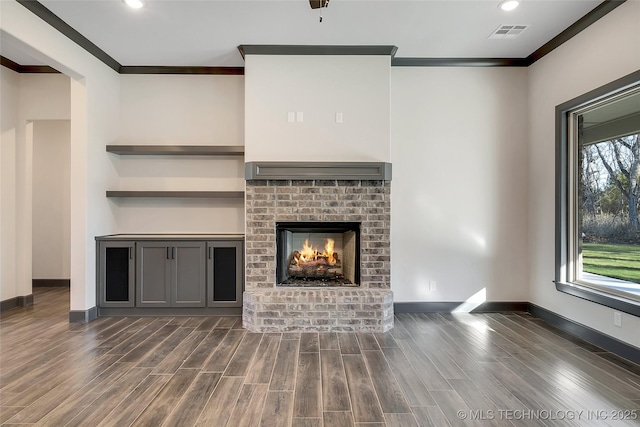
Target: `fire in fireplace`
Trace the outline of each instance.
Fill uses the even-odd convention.
[[[353,222],[278,222],[276,227],[277,261],[276,268],[277,286],[359,286],[360,280],[360,223]]]

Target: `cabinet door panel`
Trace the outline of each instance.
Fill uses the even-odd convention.
[[[237,279],[236,274],[236,268],[229,268],[237,263],[236,247],[215,247],[213,250],[213,278],[215,285],[213,289],[213,301],[237,301],[236,283]]]
[[[135,245],[134,242],[99,242],[98,246],[99,248],[99,288],[98,292],[99,298],[99,306],[104,307],[134,307],[134,295],[135,263],[133,255]]]
[[[243,246],[241,241],[215,241],[213,242],[208,242],[207,253],[208,262],[207,279],[207,305],[210,307],[242,307],[243,275]]]
[[[170,307],[171,303],[170,280],[171,282],[170,266],[170,245],[166,242],[139,242],[138,246],[136,263],[137,267],[136,282],[136,288],[137,298],[136,305],[139,307]]]
[[[126,247],[122,248],[105,248],[105,281],[106,285],[105,290],[105,301],[110,302],[120,302],[129,301],[129,279],[130,265],[129,261],[130,255],[130,248]]]
[[[177,307],[205,307],[206,274],[205,253],[205,242],[174,242],[172,249],[172,306]]]

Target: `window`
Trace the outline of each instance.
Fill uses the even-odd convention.
[[[639,218],[640,182],[640,72],[636,72],[617,81],[556,107],[557,134],[556,255],[556,286],[558,290],[640,316],[640,222]]]

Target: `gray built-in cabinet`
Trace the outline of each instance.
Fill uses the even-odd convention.
[[[139,242],[136,246],[136,306],[141,307],[204,307],[206,303],[205,298],[206,276],[205,242],[177,241],[179,242]]]
[[[97,290],[99,315],[168,314],[166,315],[240,314],[242,305],[243,277],[243,238],[239,236],[210,236],[204,235],[192,236],[186,235],[171,237],[164,235],[115,235],[97,237],[98,265]]]

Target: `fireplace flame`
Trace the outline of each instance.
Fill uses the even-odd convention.
[[[314,261],[321,259],[326,260],[327,263],[332,265],[337,263],[336,254],[334,252],[335,240],[327,238],[324,250],[324,252],[320,252],[315,248],[309,245],[308,239],[305,240],[303,247],[300,251],[298,251],[295,257],[295,261],[297,265],[305,262]]]
[[[327,238],[326,241],[327,241],[325,247],[325,254],[322,255],[326,255],[330,264],[335,264],[336,260],[334,256],[334,245],[335,241],[333,239]]]
[[[298,259],[300,261],[307,261],[312,260],[316,258],[318,252],[313,247],[309,246],[308,239],[306,239],[303,246]]]

